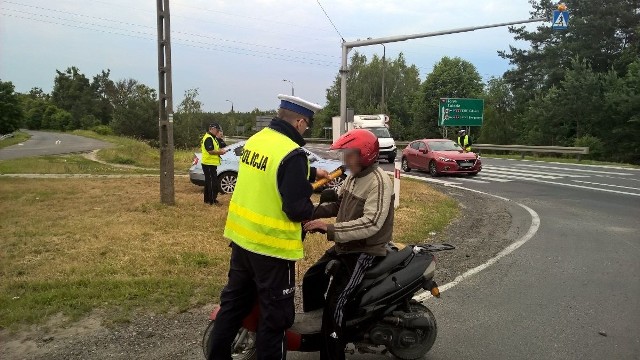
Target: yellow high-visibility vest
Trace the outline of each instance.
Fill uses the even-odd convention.
[[[201,141],[201,151],[202,155],[201,164],[208,165],[214,165],[216,166],[221,164],[221,160],[220,155],[213,155],[209,154],[209,153],[205,147],[205,142],[207,138],[212,138],[214,146],[214,150],[219,150],[219,145],[216,139],[208,132],[206,132]]]
[[[460,135],[458,138],[458,144],[462,147],[467,151],[471,151],[471,147],[469,144],[469,139],[468,135],[465,135],[462,141]]]
[[[277,182],[277,175],[279,166],[284,158],[293,151],[299,148],[298,144],[286,136],[270,128],[265,128],[247,140],[239,160],[239,169],[236,185],[230,203],[224,236],[239,246],[249,251],[268,256],[290,260],[297,260],[303,258],[302,230],[301,223],[291,221],[282,210],[282,201]]]

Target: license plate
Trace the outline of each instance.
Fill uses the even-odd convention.
[[[466,168],[471,167],[473,166],[473,162],[461,162],[460,165],[460,167],[462,167]]]

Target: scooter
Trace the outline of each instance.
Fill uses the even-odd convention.
[[[347,305],[344,334],[348,337],[346,352],[351,353],[385,354],[389,353],[399,359],[410,360],[422,358],[433,346],[437,335],[437,325],[433,313],[424,305],[413,299],[415,295],[423,290],[429,291],[434,297],[439,297],[439,290],[434,278],[436,259],[434,253],[447,250],[454,250],[454,246],[447,244],[426,244],[401,247],[388,245],[388,255],[367,271],[362,282]],[[288,351],[309,352],[319,352],[322,343],[321,326],[325,295],[333,276],[342,265],[336,259],[325,263],[317,263],[308,270],[303,277],[302,288],[303,312],[296,314],[294,324],[286,333]],[[256,359],[256,333],[260,316],[260,310],[257,302],[250,314],[245,318],[232,346],[234,359],[251,360]],[[206,359],[211,351],[209,338],[215,326],[216,318],[220,308],[216,307],[210,315],[210,321],[203,337],[203,350]],[[331,197],[330,190],[324,190],[321,202]]]
[[[347,341],[352,344],[348,346],[346,351],[353,353],[385,354],[388,352],[397,358],[405,360],[422,358],[431,348],[437,336],[437,327],[434,315],[426,306],[412,299],[416,293],[424,289],[431,292],[432,296],[439,297],[438,287],[433,278],[436,266],[435,252],[455,249],[451,244],[407,246],[403,248],[391,247],[387,256],[367,272],[350,304],[344,332],[348,336]],[[286,332],[288,351],[311,352],[319,352],[321,344],[321,326],[325,292],[331,280],[330,276],[335,273],[339,265],[335,259],[326,264],[317,264],[308,270],[303,279],[302,287],[304,312],[296,314],[294,325]],[[255,338],[260,311],[257,304],[245,319],[233,345],[233,359],[251,360],[256,358]],[[210,354],[209,337],[213,330],[219,308],[215,308],[210,316],[210,321],[203,338],[203,347],[205,358]]]

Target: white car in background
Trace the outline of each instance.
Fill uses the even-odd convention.
[[[242,141],[227,146],[228,152],[221,156],[221,164],[217,168],[218,180],[221,191],[228,194],[233,192],[235,187],[239,165],[239,158],[246,141]],[[323,158],[305,148],[301,148],[306,152],[312,167],[322,169],[331,172],[343,164],[339,161]],[[201,152],[194,153],[193,163],[189,171],[190,180],[194,185],[204,186],[204,175],[201,164]],[[334,179],[327,184],[327,188],[336,188],[342,185],[346,175],[341,176],[341,177]]]

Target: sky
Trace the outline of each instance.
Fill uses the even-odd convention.
[[[187,89],[198,88],[205,111],[229,111],[232,100],[236,111],[249,111],[255,108],[274,109],[278,106],[277,93],[290,94],[291,86],[285,79],[293,81],[296,95],[320,104],[326,104],[326,90],[332,83],[340,68],[341,38],[326,17],[316,0],[170,0],[174,106],[178,105]],[[18,92],[26,92],[34,86],[51,92],[56,71],[75,66],[90,78],[104,69],[110,69],[112,80],[133,78],[154,88],[158,88],[156,0],[0,0],[0,79],[13,82]],[[466,0],[448,1],[416,0],[319,0],[346,41],[425,32],[527,19],[530,9],[528,1]],[[401,52],[405,54],[408,63],[417,65],[423,80],[442,56],[458,56],[472,62],[484,79],[500,75],[509,68],[509,63],[498,56],[496,51],[508,49],[510,45],[522,47],[527,44],[516,44],[506,27],[473,32],[386,44],[386,57],[395,57]],[[382,54],[382,45],[357,49],[369,57]],[[528,27],[545,26],[550,24],[533,24]]]

